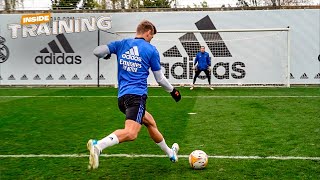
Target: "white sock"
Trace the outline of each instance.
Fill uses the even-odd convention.
[[[119,141],[118,137],[114,134],[113,133],[109,135],[102,139],[97,142],[97,146],[99,147],[101,151],[106,148],[117,144],[119,143]]]
[[[169,156],[167,157],[172,157],[173,156],[173,152],[171,148],[168,147],[165,141],[165,140],[164,138],[161,142],[157,143],[156,144]]]

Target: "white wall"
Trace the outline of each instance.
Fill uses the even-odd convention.
[[[320,9],[313,9],[305,10],[295,9],[293,10],[269,10],[235,11],[167,12],[145,12],[90,14],[73,13],[53,14],[53,17],[88,17],[111,16],[112,24],[110,31],[134,31],[138,23],[143,19],[147,19],[153,22],[159,30],[197,30],[196,22],[209,18],[214,25],[216,29],[283,28],[290,26],[290,72],[294,78],[289,80],[291,84],[320,84],[320,77],[316,77],[320,72],[320,61],[318,57],[320,53]],[[20,23],[21,14],[0,14],[0,35],[6,39],[4,45],[9,48],[9,58],[4,62],[0,63],[0,85],[21,85],[25,84],[32,85],[42,84],[47,85],[60,85],[89,84],[93,85],[97,83],[97,60],[91,52],[98,45],[98,31],[64,34],[75,53],[64,53],[64,57],[68,56],[69,62],[73,56],[73,64],[38,64],[35,60],[37,56],[47,56],[51,53],[39,53],[45,48],[52,52],[48,44],[54,40],[62,51],[63,47],[55,35],[42,35],[35,37],[21,37],[21,31],[18,31],[18,38],[12,38],[12,33],[7,24]],[[214,84],[232,84],[236,83],[247,84],[262,84],[285,83],[286,79],[286,61],[287,57],[286,50],[286,33],[282,32],[277,34],[273,32],[263,34],[259,33],[243,34],[233,34],[219,33],[231,55],[227,57],[214,57],[213,52],[209,51],[212,58],[212,69],[216,63],[229,63],[229,73],[222,66],[216,67],[216,75],[227,74],[229,78],[219,79],[215,76],[211,77]],[[190,68],[190,58],[179,40],[185,33],[178,34],[158,34],[152,43],[156,45],[161,55],[161,61],[171,70],[167,74],[171,83],[192,83],[192,72]],[[100,72],[104,77],[99,83],[103,84],[115,84],[117,68],[114,55],[111,61],[101,61]],[[101,32],[100,44],[104,44],[110,41],[122,38],[125,36],[117,36],[109,33]],[[182,57],[164,57],[163,53],[173,46],[177,47]],[[232,78],[232,73],[238,77],[242,74],[231,69],[234,62],[243,63],[246,67],[235,66],[245,71],[245,75],[239,79]],[[195,34],[197,41],[206,46],[208,51],[208,45],[199,34]],[[245,37],[251,40],[243,41],[232,41],[231,39],[238,40]],[[180,62],[181,67],[172,68],[176,62]],[[151,76],[148,83],[156,83]],[[206,83],[206,80],[198,80],[197,83]],[[37,74],[41,80],[33,79]],[[55,53],[57,57],[63,53]],[[76,74],[79,79],[73,78]],[[54,79],[48,78],[49,74]],[[89,74],[91,78],[86,79]],[[60,77],[64,75],[65,79]]]

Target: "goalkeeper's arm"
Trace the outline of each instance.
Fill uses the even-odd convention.
[[[162,87],[168,92],[169,92],[176,102],[180,101],[181,97],[180,92],[173,87],[168,81],[164,75],[161,70],[157,70],[159,71],[153,71],[154,76],[158,84]]]
[[[107,45],[101,45],[97,47],[93,50],[93,54],[99,58],[102,58],[107,60],[108,59],[111,57],[111,54],[109,49]]]

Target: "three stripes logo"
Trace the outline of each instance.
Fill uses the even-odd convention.
[[[105,80],[105,78],[102,74],[99,76],[99,80]]]
[[[35,80],[41,80],[40,76],[38,74],[32,79]]]
[[[229,50],[219,33],[220,32],[202,32],[200,33],[203,38],[209,49],[212,53],[214,57],[232,57],[232,55]],[[183,47],[187,53],[189,57],[196,57],[196,55],[199,51],[201,46],[194,33],[187,33],[182,36],[179,39]],[[198,30],[216,30],[216,28],[209,16],[208,15],[203,18],[197,22],[195,24]],[[181,53],[180,52],[176,46],[174,46],[162,54],[165,56],[163,57],[182,57]]]
[[[52,41],[48,43],[48,48],[46,47],[39,51],[43,55],[40,55],[35,57],[35,63],[40,65],[41,64],[81,64],[82,60],[81,61],[81,56],[77,55],[74,55],[75,53],[72,47],[68,41],[64,34],[60,34],[56,36],[57,40],[52,40]]]
[[[19,79],[22,80],[28,80],[27,76],[25,74]]]
[[[66,80],[66,78],[64,74],[62,74],[59,78],[59,80]]]
[[[16,80],[13,74],[11,74],[8,78],[8,80]]]
[[[89,73],[85,78],[85,80],[92,80],[92,79]]]
[[[290,79],[295,79],[293,75],[292,74],[291,72],[290,74]]]
[[[77,74],[75,74],[72,78],[72,80],[79,80],[79,78]]]
[[[303,73],[300,78],[301,79],[309,79],[309,77],[305,74],[307,73]]]
[[[123,54],[122,53],[122,58],[129,59],[129,60],[133,60],[141,62],[141,57],[140,59],[139,54],[138,48],[137,46],[133,46],[132,48],[127,51]]]
[[[86,74],[88,75],[84,77],[84,80],[93,80],[90,74]],[[52,74],[50,74],[44,79],[49,80],[54,80],[54,76],[53,78]],[[80,79],[76,73],[74,76],[72,76],[71,80],[80,80]],[[67,80],[66,76],[63,74],[57,79],[60,80]],[[41,80],[40,76],[37,74],[36,74],[33,79],[34,80]],[[28,80],[27,76],[25,74],[19,79],[22,80]],[[9,80],[16,80],[12,74],[8,79]],[[99,77],[99,79],[104,80],[105,80],[105,79],[102,74]],[[1,77],[0,75],[0,80],[2,80]]]
[[[123,69],[129,72],[137,72],[139,68],[143,67],[142,66],[140,62],[142,61],[140,56],[139,55],[139,51],[137,46],[134,46],[120,56],[123,57],[120,59],[119,64],[122,65],[122,69]],[[134,61],[131,61],[132,60]]]
[[[175,79],[187,79],[187,73],[189,70],[189,79],[193,79],[193,69],[192,71],[193,64],[193,60],[196,56],[196,54],[200,51],[200,47],[204,45],[199,42],[195,34],[190,32],[185,34],[178,38],[183,48],[187,52],[188,57],[183,57],[183,62],[177,62],[172,65],[171,70],[169,63],[161,63],[165,70],[165,74],[166,78],[169,78],[169,71],[172,75]],[[234,62],[232,65],[227,62],[219,62],[213,65],[212,74],[218,79],[229,79],[231,74],[231,78],[237,79],[241,79],[245,77],[246,73],[244,69],[245,65],[243,62]],[[211,52],[214,57],[233,57],[229,49],[222,38],[219,32],[200,32],[200,34],[204,40],[205,43]],[[198,30],[215,30],[217,29],[208,15],[194,23]],[[163,57],[182,57],[181,53],[176,45],[175,45],[163,53]],[[183,68],[183,72],[180,76],[175,73],[175,68],[179,66]],[[218,74],[217,70],[220,66],[225,69],[224,74]],[[204,76],[199,76],[199,78],[203,79],[207,78]],[[231,70],[237,73],[230,72]],[[189,56],[189,62],[187,61]]]
[[[46,79],[47,80],[54,80],[54,79],[51,74],[49,74]]]

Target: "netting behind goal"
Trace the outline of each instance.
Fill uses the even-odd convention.
[[[247,29],[245,30],[238,30],[184,31],[161,31],[155,35],[151,43],[158,49],[161,59],[162,70],[172,84],[180,84],[188,85],[192,84],[194,73],[192,69],[194,60],[202,45],[211,56],[211,81],[214,86],[285,86],[289,87],[289,80],[290,76],[289,69],[289,37],[288,35],[289,29]],[[202,85],[206,86],[208,82],[203,72],[202,72],[196,82],[196,85]],[[127,32],[121,32],[121,38],[126,37],[134,37],[134,34]],[[154,78],[149,78],[149,84],[155,84]]]

